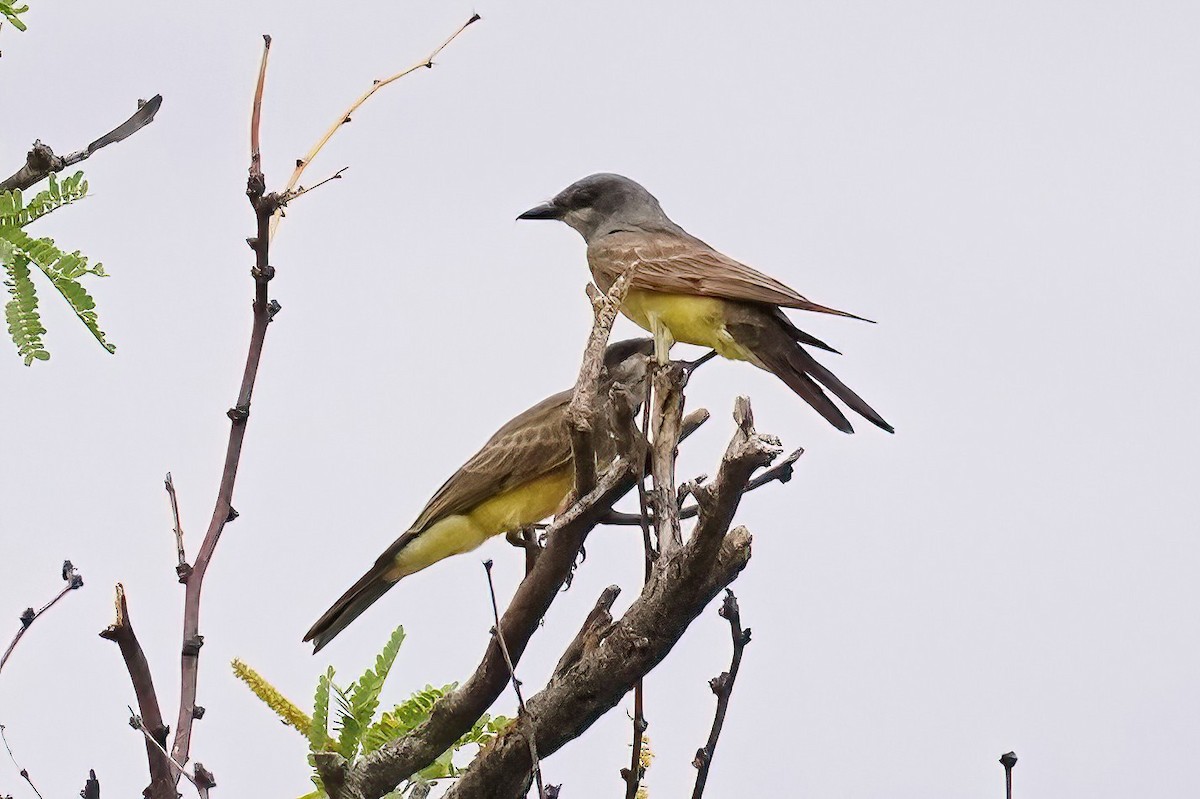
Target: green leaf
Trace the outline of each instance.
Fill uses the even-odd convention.
[[[402,703],[387,712],[367,730],[363,740],[363,753],[368,754],[376,750],[384,744],[405,734],[427,719],[435,703],[458,686],[455,682],[439,688],[427,685],[424,689],[415,693]]]
[[[328,725],[328,716],[332,681],[335,674],[334,668],[331,666],[318,680],[315,696],[311,728],[308,735],[310,743],[310,749],[315,752],[325,750],[329,744]]]
[[[68,302],[77,316],[106,350],[112,353],[117,348],[106,340],[104,332],[99,328],[94,300],[76,279],[87,273],[103,276],[102,266],[88,267],[87,259],[78,252],[67,254],[58,249],[50,238],[34,239],[19,228],[0,226],[0,239],[6,241],[41,269],[52,284]]]
[[[38,313],[38,300],[35,287],[30,277],[29,260],[8,242],[0,239],[0,261],[7,278],[4,282],[12,299],[5,305],[5,317],[10,335],[27,367],[35,360],[49,360],[49,355],[42,344],[42,334],[46,333]]]
[[[24,227],[31,222],[60,208],[83,199],[87,196],[88,186],[82,171],[78,171],[73,175],[60,180],[53,172],[48,177],[48,187],[37,194],[26,204],[20,189],[0,193],[0,226],[15,227]]]

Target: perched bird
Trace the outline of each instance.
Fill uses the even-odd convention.
[[[879,414],[820,363],[802,345],[837,353],[832,347],[797,328],[780,308],[791,308],[862,319],[852,314],[813,303],[782,283],[719,252],[688,233],[666,216],[656,198],[639,184],[621,175],[600,173],[579,180],[548,201],[521,214],[517,219],[551,219],[563,221],[581,234],[587,245],[587,257],[595,283],[606,292],[623,273],[633,267],[622,313],[654,336],[656,360],[664,364],[670,346],[676,341],[708,347],[727,359],[747,361],[776,375],[836,428],[850,434],[854,429],[841,410],[821,389],[822,385],[848,407],[888,433],[895,431]]]
[[[380,555],[373,566],[324,613],[303,638],[314,643],[315,654],[401,579],[452,555],[471,551],[491,537],[535,524],[560,510],[574,486],[574,470],[569,433],[565,413],[572,396],[572,389],[550,396],[509,421],[434,494],[411,527]],[[654,344],[648,337],[613,343],[606,351],[600,396],[607,403],[601,411],[596,444],[598,467],[602,472],[618,455],[612,432],[609,389],[615,382],[626,386],[635,398],[643,397],[646,368]]]

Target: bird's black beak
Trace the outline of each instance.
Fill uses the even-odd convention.
[[[563,211],[551,202],[545,202],[530,209],[521,214],[516,218],[519,220],[528,220],[532,219],[537,220],[560,220],[563,216]]]

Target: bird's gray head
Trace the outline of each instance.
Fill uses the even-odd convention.
[[[610,344],[605,353],[605,375],[606,384],[619,383],[634,391],[637,396],[641,395],[641,384],[646,376],[650,356],[653,351],[653,339],[648,337],[625,340]]]
[[[561,220],[576,230],[589,242],[595,237],[618,229],[653,229],[671,225],[656,198],[635,181],[617,174],[599,173],[584,178],[570,185],[552,199],[521,214],[517,219],[552,219]]]

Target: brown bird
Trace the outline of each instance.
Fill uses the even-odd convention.
[[[802,344],[837,354],[831,346],[797,328],[780,309],[791,308],[865,320],[861,317],[812,302],[784,284],[720,253],[667,218],[656,198],[638,183],[619,175],[600,173],[581,179],[550,200],[521,214],[518,219],[559,219],[580,233],[587,244],[587,258],[595,283],[606,292],[621,275],[631,270],[629,289],[621,312],[654,335],[655,357],[664,364],[670,347],[675,341],[709,347],[728,359],[747,361],[776,375],[836,428],[850,434],[854,428],[821,386],[858,414],[889,433],[895,430],[875,410],[815,359]]]
[[[574,470],[569,431],[565,414],[574,390],[567,390],[548,397],[505,424],[434,494],[413,524],[381,554],[372,567],[323,614],[303,638],[314,643],[315,654],[401,579],[448,557],[475,549],[492,536],[521,529],[545,519],[562,508],[574,486]],[[602,472],[619,454],[615,439],[609,390],[615,382],[623,384],[636,399],[643,396],[647,362],[654,343],[648,337],[613,343],[606,351],[600,396],[604,401],[596,434],[597,468]]]

